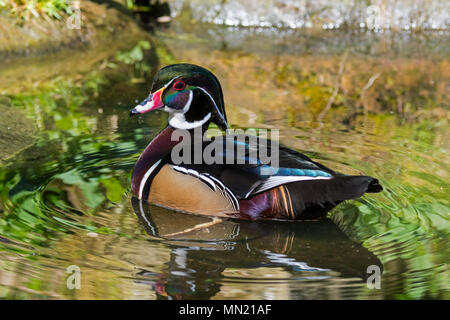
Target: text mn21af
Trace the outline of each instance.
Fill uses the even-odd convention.
[[[267,315],[271,310],[271,305],[237,305],[233,304],[235,305],[224,305],[223,308],[223,314],[228,315]]]

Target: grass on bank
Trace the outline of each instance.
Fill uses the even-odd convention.
[[[67,0],[0,0],[0,11],[6,11],[15,16],[17,16],[25,20],[28,20],[32,18],[41,16],[46,15],[51,18],[60,19],[62,18],[64,14],[71,14],[72,12],[71,1]]]

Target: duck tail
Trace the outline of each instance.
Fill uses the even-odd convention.
[[[292,201],[291,207],[295,213],[295,219],[306,219],[319,217],[324,215],[335,206],[343,201],[358,198],[367,192],[374,193],[379,192],[383,189],[377,179],[367,176],[354,176],[338,175],[329,180],[304,181],[286,184],[285,186],[290,194]]]
[[[367,188],[367,193],[377,193],[382,191],[383,189],[382,185],[379,183],[378,179],[373,178],[369,177],[371,180]]]

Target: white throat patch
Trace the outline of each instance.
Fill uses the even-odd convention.
[[[185,113],[171,113],[170,116],[169,120],[169,124],[173,127],[178,129],[182,129],[186,130],[195,128],[201,126],[207,122],[211,117],[211,113],[208,113],[203,119],[196,121],[192,122],[188,122],[185,117]]]
[[[193,91],[190,91],[189,98],[182,110],[174,110],[166,106],[165,111],[169,112],[170,115],[169,120],[169,124],[173,127],[178,129],[182,129],[186,130],[195,128],[201,126],[208,121],[211,117],[211,113],[206,114],[203,119],[192,122],[186,121],[185,115],[189,110],[191,106],[193,98]]]

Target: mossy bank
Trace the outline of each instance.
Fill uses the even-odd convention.
[[[91,1],[80,1],[78,6],[79,10],[75,7],[71,9],[70,14],[64,11],[60,12],[59,20],[44,13],[33,15],[26,17],[15,14],[13,9],[0,10],[0,61],[15,59],[25,56],[40,56],[68,49],[77,49],[88,46],[92,47],[107,45],[143,32],[134,19],[131,13],[115,1],[96,1],[102,4]]]

